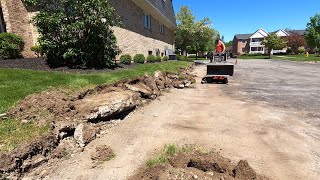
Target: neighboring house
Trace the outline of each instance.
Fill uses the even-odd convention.
[[[126,54],[134,55],[140,53],[146,55],[150,54],[157,55],[166,55],[174,49],[174,32],[176,28],[176,21],[173,7],[172,0],[109,0],[109,2],[115,9],[118,14],[121,18],[123,26],[121,27],[114,27],[114,33],[117,38],[118,45],[123,55]],[[0,32],[11,32],[19,35],[25,40],[25,49],[23,53],[24,57],[33,57],[34,53],[30,51],[31,47],[36,44],[38,36],[37,30],[30,22],[31,18],[38,12],[33,9],[24,6],[21,0],[0,0]]]
[[[259,29],[255,32],[251,34],[238,34],[234,36],[233,43],[233,53],[240,54],[253,54],[258,53],[267,54],[268,50],[265,46],[260,43],[267,38],[270,33],[274,33],[278,36],[284,38],[289,36],[292,34],[297,34],[302,36],[305,34],[305,30],[280,30],[273,32],[266,32],[263,28]],[[283,48],[285,49],[277,50],[273,50],[272,53],[275,53],[286,52],[287,48]]]

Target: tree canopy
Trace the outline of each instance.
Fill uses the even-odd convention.
[[[285,48],[287,44],[283,38],[279,37],[274,33],[271,34],[261,43],[264,45],[268,48],[269,57],[271,60],[271,56],[272,50],[277,50]]]
[[[316,14],[316,15],[310,18],[310,22],[307,25],[306,33],[305,37],[308,45],[315,48],[316,47],[320,48],[320,14]]]
[[[214,40],[218,34],[218,32],[210,27],[213,24],[209,18],[205,18],[196,22],[195,18],[196,19],[192,12],[188,6],[181,6],[180,11],[177,15],[177,19],[178,25],[177,30],[175,33],[175,42],[176,48],[182,51],[186,56],[186,52],[197,52],[195,53],[212,50],[214,44]]]
[[[299,47],[305,46],[306,42],[305,44],[305,38],[302,36],[298,34],[291,34],[291,35],[287,37],[288,42],[287,43],[288,47],[290,47],[292,51],[296,54],[300,53],[299,52]]]

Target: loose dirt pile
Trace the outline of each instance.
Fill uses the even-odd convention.
[[[28,96],[17,105],[17,107],[12,109],[7,113],[10,118],[19,119],[25,123],[32,122],[40,126],[49,124],[52,128],[49,136],[33,140],[31,143],[26,143],[23,147],[6,154],[0,154],[0,177],[4,174],[13,173],[16,178],[26,172],[41,165],[52,158],[61,158],[68,154],[76,151],[73,144],[69,141],[75,141],[78,148],[83,148],[98,136],[101,130],[109,127],[107,122],[114,119],[122,119],[136,108],[155,99],[160,96],[162,91],[165,91],[171,88],[184,88],[191,87],[195,82],[194,77],[189,73],[193,66],[185,69],[181,69],[179,74],[160,72],[156,72],[155,75],[146,75],[141,78],[126,80],[110,85],[104,85],[82,92],[75,92],[71,93],[63,90],[55,90],[32,95]]]
[[[236,166],[232,164],[231,160],[223,157],[219,154],[215,152],[202,153],[200,152],[183,152],[176,155],[170,159],[168,163],[156,166],[149,168],[141,168],[139,172],[135,175],[130,178],[132,180],[143,180],[152,179],[163,180],[194,179],[203,179],[232,180],[236,179],[239,180],[263,180],[268,178],[262,176],[257,174],[250,166],[247,161],[243,160],[239,161]]]

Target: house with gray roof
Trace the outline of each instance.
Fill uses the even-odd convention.
[[[281,37],[287,37],[293,34],[299,35],[303,36],[304,35],[306,31],[304,30],[280,30],[282,29],[272,32],[268,32],[261,28],[259,29],[253,33],[247,34],[237,34],[234,36],[233,43],[233,53],[240,54],[253,54],[258,53],[267,54],[268,50],[265,46],[260,43],[267,38],[269,34],[274,33],[278,36]],[[286,52],[287,47],[283,49],[279,50],[272,50],[272,53],[277,53]]]

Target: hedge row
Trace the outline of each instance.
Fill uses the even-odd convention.
[[[143,64],[146,62],[151,63],[164,61],[168,61],[168,57],[166,56],[162,56],[164,57],[159,56],[149,55],[146,57],[142,54],[136,54],[133,58],[132,60],[132,58],[129,54],[125,54],[120,57],[120,62],[123,64],[131,64],[131,63],[133,59],[134,63],[138,63]]]

